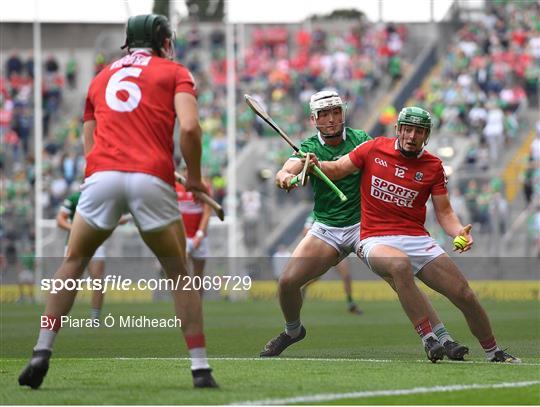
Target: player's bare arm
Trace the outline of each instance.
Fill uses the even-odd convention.
[[[69,215],[61,209],[60,209],[57,215],[56,220],[58,227],[69,232],[71,229],[71,224],[69,220]]]
[[[211,214],[211,209],[209,205],[205,203],[204,205],[203,203],[204,210],[203,208],[203,213],[199,226],[198,231],[200,231],[204,233],[204,235],[206,235],[209,221]]]
[[[174,101],[176,114],[180,124],[180,146],[182,154],[187,166],[187,176],[186,189],[190,191],[198,190],[207,193],[207,189],[202,182],[201,177],[200,163],[202,148],[201,143],[202,131],[199,123],[198,106],[196,98],[192,95],[187,93],[182,92],[176,94]]]
[[[83,127],[84,153],[86,157],[91,150],[94,144],[94,137],[93,137],[96,126],[96,121],[94,120],[89,120],[84,122]]]
[[[442,195],[432,195],[432,200],[436,216],[439,224],[447,234],[453,238],[459,235],[468,238],[468,243],[462,251],[463,252],[470,250],[473,243],[473,239],[469,229],[463,226],[451,205],[448,194]]]
[[[295,188],[299,184],[292,185],[290,184],[292,179],[302,171],[303,165],[302,160],[294,158],[290,158],[277,173],[275,179],[277,187],[288,191]]]
[[[194,237],[193,242],[194,248],[198,248],[201,242],[207,234],[207,229],[212,210],[208,204],[204,203],[203,206],[203,213],[196,233]]]
[[[347,154],[336,161],[323,161],[318,164],[322,171],[332,180],[339,180],[359,170],[358,169],[351,160]],[[315,158],[313,161],[314,165],[317,165],[317,161]]]

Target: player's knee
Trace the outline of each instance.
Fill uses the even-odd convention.
[[[284,292],[300,288],[301,284],[299,283],[297,278],[295,278],[294,274],[285,272],[280,276],[278,284],[279,286],[280,291]]]
[[[477,302],[477,299],[475,293],[467,283],[464,283],[459,286],[458,291],[458,296],[461,301],[467,304],[473,304]]]
[[[79,278],[83,273],[88,263],[89,259],[77,256],[70,255],[70,256],[65,257],[61,268],[62,274],[66,275],[67,274],[72,278]]]
[[[279,288],[281,291],[285,291],[291,287],[292,285],[292,278],[288,275],[284,273],[279,278],[278,282]]]
[[[383,278],[390,286],[395,292],[396,290],[396,288],[394,280],[390,277],[383,277]]]
[[[413,276],[410,263],[407,258],[393,258],[389,263],[386,269],[387,273],[390,278],[395,284],[397,283],[414,282]]]

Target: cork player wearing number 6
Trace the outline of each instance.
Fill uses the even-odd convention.
[[[176,117],[180,123],[180,146],[187,168],[186,191],[207,191],[201,180],[201,130],[199,122],[196,85],[190,72],[182,65],[173,61],[173,34],[165,16],[151,14],[131,17],[126,26],[126,41],[123,47],[128,49],[128,54],[104,68],[93,80],[88,91],[84,115],[84,147],[87,163],[81,196],[73,222],[65,259],[53,278],[62,280],[79,278],[98,247],[110,236],[122,214],[127,210],[131,213],[142,238],[159,260],[168,277],[175,280],[187,274],[186,244],[181,217],[176,200],[173,154],[174,146],[173,133]],[[191,370],[194,387],[218,387],[212,376],[206,353],[201,302],[198,290],[172,290],[176,316],[182,321],[182,329],[191,357]],[[30,361],[19,377],[19,384],[39,388],[49,367],[53,342],[60,327],[61,316],[69,314],[77,291],[63,290],[55,294],[49,294],[36,345]]]
[[[488,361],[516,363],[521,361],[498,347],[486,313],[463,275],[456,265],[425,229],[426,201],[431,196],[437,220],[450,237],[463,236],[468,241],[461,251],[469,250],[473,242],[469,226],[464,227],[451,207],[446,186],[446,179],[441,160],[425,150],[431,131],[431,114],[419,107],[406,107],[400,111],[395,129],[397,138],[392,139],[383,137],[363,143],[347,155],[336,161],[324,161],[319,164],[321,169],[331,180],[338,180],[357,171],[362,170],[361,193],[361,255],[369,267],[393,286],[407,315],[422,338],[429,358],[434,362],[442,357],[439,344],[428,319],[428,310],[414,281],[415,275],[431,288],[445,296],[462,311],[472,333],[479,340]]]

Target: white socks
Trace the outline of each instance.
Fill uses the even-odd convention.
[[[52,345],[56,336],[57,332],[49,329],[42,328],[41,330],[40,328],[38,340],[33,350],[41,350],[45,349],[48,350],[52,350]]]
[[[454,341],[447,330],[442,322],[440,322],[432,328],[433,331],[437,337],[440,343],[443,344],[448,341]]]
[[[206,348],[204,347],[200,347],[198,348],[194,348],[189,350],[190,355],[191,359],[191,370],[206,369],[211,368],[208,362]]]
[[[299,318],[298,320],[290,322],[286,322],[285,329],[285,333],[289,336],[294,339],[300,335],[302,325],[301,324],[300,319]]]

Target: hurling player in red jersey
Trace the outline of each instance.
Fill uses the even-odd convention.
[[[388,282],[396,290],[402,306],[422,339],[429,359],[434,362],[443,358],[444,350],[433,333],[428,317],[428,311],[414,280],[415,275],[427,285],[445,296],[462,311],[472,333],[479,341],[489,362],[521,362],[497,346],[487,315],[462,273],[451,259],[429,234],[425,228],[426,201],[431,197],[438,222],[449,236],[464,236],[469,240],[462,252],[470,250],[473,242],[469,229],[464,227],[451,207],[446,187],[446,179],[441,160],[424,149],[432,130],[430,113],[418,107],[406,107],[400,112],[396,126],[397,139],[380,138],[364,143],[337,161],[320,163],[320,168],[332,179],[337,180],[362,169],[361,194],[361,255],[372,270]]]
[[[187,241],[187,255],[191,260],[193,267],[194,276],[203,277],[205,264],[205,260],[208,255],[207,229],[211,214],[211,206],[195,199],[193,193],[186,190],[182,184],[176,182],[176,189],[178,205],[183,220]],[[201,284],[200,293],[202,297],[204,291]]]
[[[85,179],[70,234],[65,260],[53,278],[63,280],[78,279],[97,248],[110,236],[123,212],[130,211],[142,238],[159,260],[168,277],[175,280],[187,274],[186,248],[182,221],[177,205],[174,185],[173,134],[176,117],[180,123],[180,147],[187,166],[188,177],[186,187],[188,191],[207,191],[201,180],[200,158],[201,154],[201,131],[199,121],[196,87],[191,73],[182,65],[171,60],[174,48],[172,31],[165,16],[151,14],[131,17],[127,22],[125,46],[128,54],[104,68],[93,80],[88,91],[84,116],[84,147],[87,161]],[[217,387],[207,361],[200,294],[194,290],[173,290],[174,304],[192,360],[191,369],[194,387]],[[19,377],[19,384],[39,388],[47,372],[54,339],[61,325],[61,317],[69,313],[77,291],[64,289],[55,294],[49,294],[37,343],[30,361]]]

